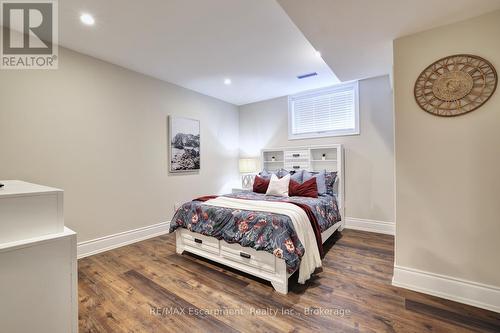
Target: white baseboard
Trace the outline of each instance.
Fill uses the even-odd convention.
[[[393,222],[378,221],[374,220],[362,219],[350,217],[346,217],[346,223],[345,228],[371,232],[380,233],[384,234],[395,235],[395,223]]]
[[[404,288],[436,296],[458,302],[500,313],[500,287],[482,284],[452,277],[395,265],[392,283],[395,286]]]
[[[161,223],[136,229],[110,235],[96,239],[78,243],[77,246],[77,253],[78,259],[93,255],[127,245],[144,240],[165,234],[169,232],[170,225],[170,221]]]

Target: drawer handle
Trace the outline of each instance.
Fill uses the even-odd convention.
[[[240,252],[240,256],[244,258],[250,259],[251,257],[251,255],[243,252]]]
[[[300,166],[294,166],[291,168],[296,169],[300,169]]]
[[[202,244],[203,241],[200,239],[195,238],[194,241],[197,243]]]
[[[301,156],[299,155],[301,154],[293,154],[292,156],[296,158]]]

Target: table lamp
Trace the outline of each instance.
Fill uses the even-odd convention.
[[[258,169],[257,164],[257,160],[252,158],[245,158],[239,160],[239,170],[242,175],[242,187],[245,189],[251,188],[253,185],[254,177],[255,171],[256,173]]]

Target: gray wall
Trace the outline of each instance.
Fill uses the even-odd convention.
[[[187,201],[198,195],[227,192],[237,179],[238,139],[238,109],[233,105],[65,49],[60,49],[59,70],[0,71],[0,179],[20,179],[65,189],[65,217],[67,226],[78,232],[78,242],[171,220],[175,202]],[[181,115],[201,120],[201,170],[199,174],[187,175],[169,175],[167,152],[167,115]]]
[[[397,265],[493,285],[500,286],[499,256],[500,252],[500,178],[498,174],[500,167],[500,95],[499,91],[481,108],[468,114],[451,118],[436,117],[421,110],[414,100],[413,91],[414,83],[421,71],[436,60],[449,55],[464,53],[473,54],[487,58],[499,71],[500,67],[500,10],[481,17],[413,35],[396,40],[394,44],[394,76],[395,98],[397,203],[396,258]]]
[[[240,107],[240,155],[250,157],[259,157],[261,149],[288,146],[331,144],[341,143],[345,145],[346,153],[346,216],[357,218],[390,222],[394,222],[394,162],[393,97],[388,76],[384,76],[360,81],[360,114],[361,134],[356,136],[350,136],[310,139],[304,140],[288,140],[287,97],[250,104]]]

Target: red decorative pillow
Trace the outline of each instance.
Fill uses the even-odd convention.
[[[301,184],[293,180],[290,181],[289,190],[289,196],[297,196],[317,198],[318,196],[318,190],[317,185],[316,178],[311,178]]]
[[[253,185],[253,192],[266,194],[270,181],[270,179],[265,179],[258,176],[255,176],[254,182]]]

